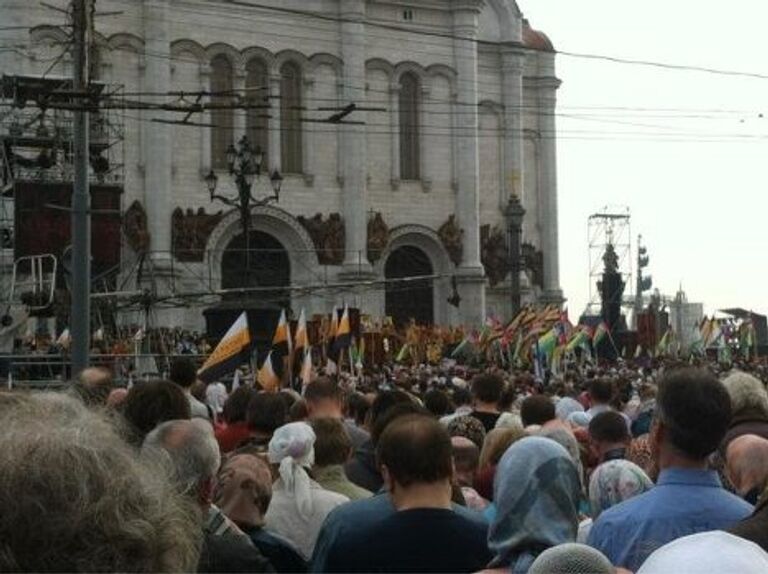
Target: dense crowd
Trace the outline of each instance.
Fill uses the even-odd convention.
[[[713,365],[658,364],[644,368],[621,366],[572,369],[546,385],[526,373],[432,367],[403,368],[354,378],[318,376],[302,389],[268,393],[249,381],[232,389],[221,383],[201,384],[193,361],[180,357],[171,364],[169,380],[138,382],[129,389],[117,387],[109,369],[87,368],[65,392],[0,391],[0,453],[0,571],[137,572],[164,571],[231,572],[384,572],[641,573],[768,573],[768,401],[763,370],[721,372]]]

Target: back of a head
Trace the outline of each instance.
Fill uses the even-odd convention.
[[[431,416],[417,415],[407,415],[394,420],[383,432],[377,445],[377,459],[380,465],[386,468],[391,480],[401,487],[408,487],[414,484],[429,484],[451,479],[453,473],[451,441],[445,428]]]
[[[768,484],[768,440],[756,435],[747,434],[738,437],[729,443],[726,452],[726,466],[728,475],[736,490],[740,495],[745,495],[752,491],[758,496],[762,494]]]
[[[191,418],[190,404],[182,389],[176,384],[166,381],[152,381],[134,385],[128,393],[122,405],[122,414],[131,426],[136,436],[134,437],[137,444],[141,444],[146,434],[153,430],[160,423],[171,420],[187,419]]]
[[[72,388],[76,395],[80,397],[86,405],[93,406],[105,406],[110,393],[113,389],[113,379],[111,371],[105,368],[97,367],[90,367],[83,370],[78,376],[74,383]]]
[[[174,359],[171,365],[169,377],[171,381],[186,389],[191,387],[197,379],[197,370],[193,362],[188,358],[181,357]]]
[[[472,382],[472,394],[475,400],[485,403],[498,403],[504,390],[504,382],[499,376],[491,374],[483,374],[474,378]]]
[[[482,447],[479,461],[480,469],[490,465],[496,465],[509,447],[515,442],[526,436],[523,430],[515,428],[497,428],[488,433]]]
[[[270,435],[278,428],[287,422],[288,414],[288,408],[284,399],[277,393],[270,393],[261,391],[255,394],[251,399],[247,407],[246,420],[250,429],[254,431]]]
[[[248,406],[250,401],[257,392],[250,386],[241,386],[229,395],[224,403],[222,417],[229,424],[233,424],[245,421]]]
[[[326,400],[337,401],[341,401],[342,397],[342,393],[337,383],[326,377],[319,377],[308,384],[305,389],[303,395],[305,400],[309,403],[313,403]]]
[[[555,409],[555,405],[549,397],[542,395],[533,395],[525,399],[521,404],[520,414],[524,428],[533,425],[543,425],[556,418]]]
[[[378,443],[379,439],[384,431],[391,423],[399,418],[409,415],[421,415],[430,416],[430,412],[409,399],[407,402],[396,403],[378,416],[370,432],[371,441],[374,446]]]
[[[742,372],[735,372],[723,380],[723,384],[728,392],[731,399],[733,415],[746,414],[761,415],[768,418],[768,393],[763,383],[755,377],[749,374]]]
[[[607,411],[598,414],[591,419],[589,424],[588,431],[592,441],[605,443],[614,443],[629,442],[631,438],[626,420],[622,415],[614,411]]]
[[[471,405],[472,401],[472,394],[466,389],[462,388],[458,388],[453,391],[452,396],[453,401],[454,405],[458,408],[463,406],[467,406]]]
[[[479,466],[480,450],[471,440],[463,437],[451,437],[451,443],[454,463],[458,472],[468,473],[472,473],[476,472]]]
[[[315,453],[315,465],[321,467],[344,464],[348,459],[352,450],[352,445],[348,434],[343,424],[340,420],[332,418],[319,418],[313,420],[311,424],[316,436],[316,440],[314,445]]]
[[[385,412],[397,404],[414,403],[407,393],[397,390],[379,392],[373,400],[369,413],[371,428],[375,427],[378,421]]]
[[[175,492],[162,470],[137,457],[134,450],[118,436],[112,423],[100,414],[90,411],[77,401],[59,393],[26,394],[12,409],[3,409],[3,420],[8,426],[0,436],[0,473],[3,487],[0,491],[0,571],[115,572],[190,571],[196,567],[201,534],[199,510]]]
[[[599,378],[591,381],[589,385],[589,394],[593,403],[602,404],[608,404],[611,400],[613,396],[613,384],[611,380],[606,378]]]
[[[146,436],[142,448],[142,453],[149,457],[156,457],[170,463],[179,492],[192,496],[197,496],[200,485],[214,478],[220,466],[221,458],[219,447],[210,424],[199,419],[170,421],[164,422]]]
[[[609,560],[599,551],[583,544],[567,543],[546,550],[540,554],[528,570],[528,574],[614,574],[615,570]]]
[[[664,425],[666,442],[681,454],[691,459],[704,459],[716,449],[727,431],[731,417],[731,404],[729,395],[724,386],[711,374],[703,369],[683,368],[667,373],[660,383],[657,401],[657,419]]]
[[[432,389],[424,395],[424,407],[431,412],[434,416],[439,417],[446,415],[451,411],[451,407],[450,400],[445,392],[437,389]]]

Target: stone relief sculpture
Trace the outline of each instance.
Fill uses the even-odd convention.
[[[511,264],[507,239],[505,232],[497,226],[483,225],[481,228],[481,260],[484,266],[491,287],[503,282],[511,268]]]
[[[345,242],[346,238],[344,221],[339,213],[331,213],[325,221],[322,214],[318,213],[311,217],[298,216],[297,220],[306,230],[312,240],[317,251],[319,263],[323,265],[340,265],[344,262]]]
[[[196,213],[193,209],[187,209],[185,213],[181,208],[176,208],[172,215],[172,248],[174,257],[180,262],[202,262],[205,257],[205,249],[209,237],[223,216],[221,211],[215,214],[207,214],[204,208],[199,208]]]
[[[460,265],[463,257],[463,230],[459,227],[454,215],[450,215],[448,219],[438,230],[438,234],[444,247],[448,253],[451,260],[456,266]]]
[[[542,251],[535,248],[535,246],[529,243],[522,243],[522,268],[530,273],[532,285],[543,288],[544,284],[544,256]]]
[[[370,262],[374,263],[380,259],[389,242],[389,229],[384,221],[381,213],[377,212],[368,222],[367,233],[367,257]]]
[[[145,253],[150,250],[151,239],[148,228],[147,215],[141,203],[136,199],[123,215],[123,232],[128,244],[135,253]]]

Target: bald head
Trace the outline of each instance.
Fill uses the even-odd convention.
[[[113,379],[111,371],[105,368],[99,367],[90,367],[83,370],[78,376],[74,385],[74,390],[87,405],[96,406],[104,406],[113,387]]]
[[[765,490],[768,483],[768,440],[758,436],[749,434],[738,437],[729,443],[726,453],[726,460],[728,476],[739,494],[744,497],[750,493],[757,491],[759,495]]]
[[[146,436],[141,451],[148,456],[159,456],[169,462],[180,491],[197,498],[201,504],[206,505],[210,502],[211,487],[221,461],[220,451],[211,427],[207,422],[199,419],[190,420],[172,420],[161,424]]]
[[[461,486],[472,486],[479,466],[480,450],[474,442],[467,438],[458,436],[451,438],[451,443],[457,483]]]

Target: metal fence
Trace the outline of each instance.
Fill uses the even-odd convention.
[[[44,388],[57,388],[66,386],[71,380],[72,374],[71,358],[60,354],[31,353],[27,354],[0,355],[0,376],[9,387]],[[103,354],[93,354],[90,358],[90,366],[108,368],[114,375],[115,385],[126,386],[131,382],[161,378],[167,378],[173,360],[180,357],[192,360],[199,368],[207,357],[202,355],[183,354],[179,355],[139,354],[125,355]]]

